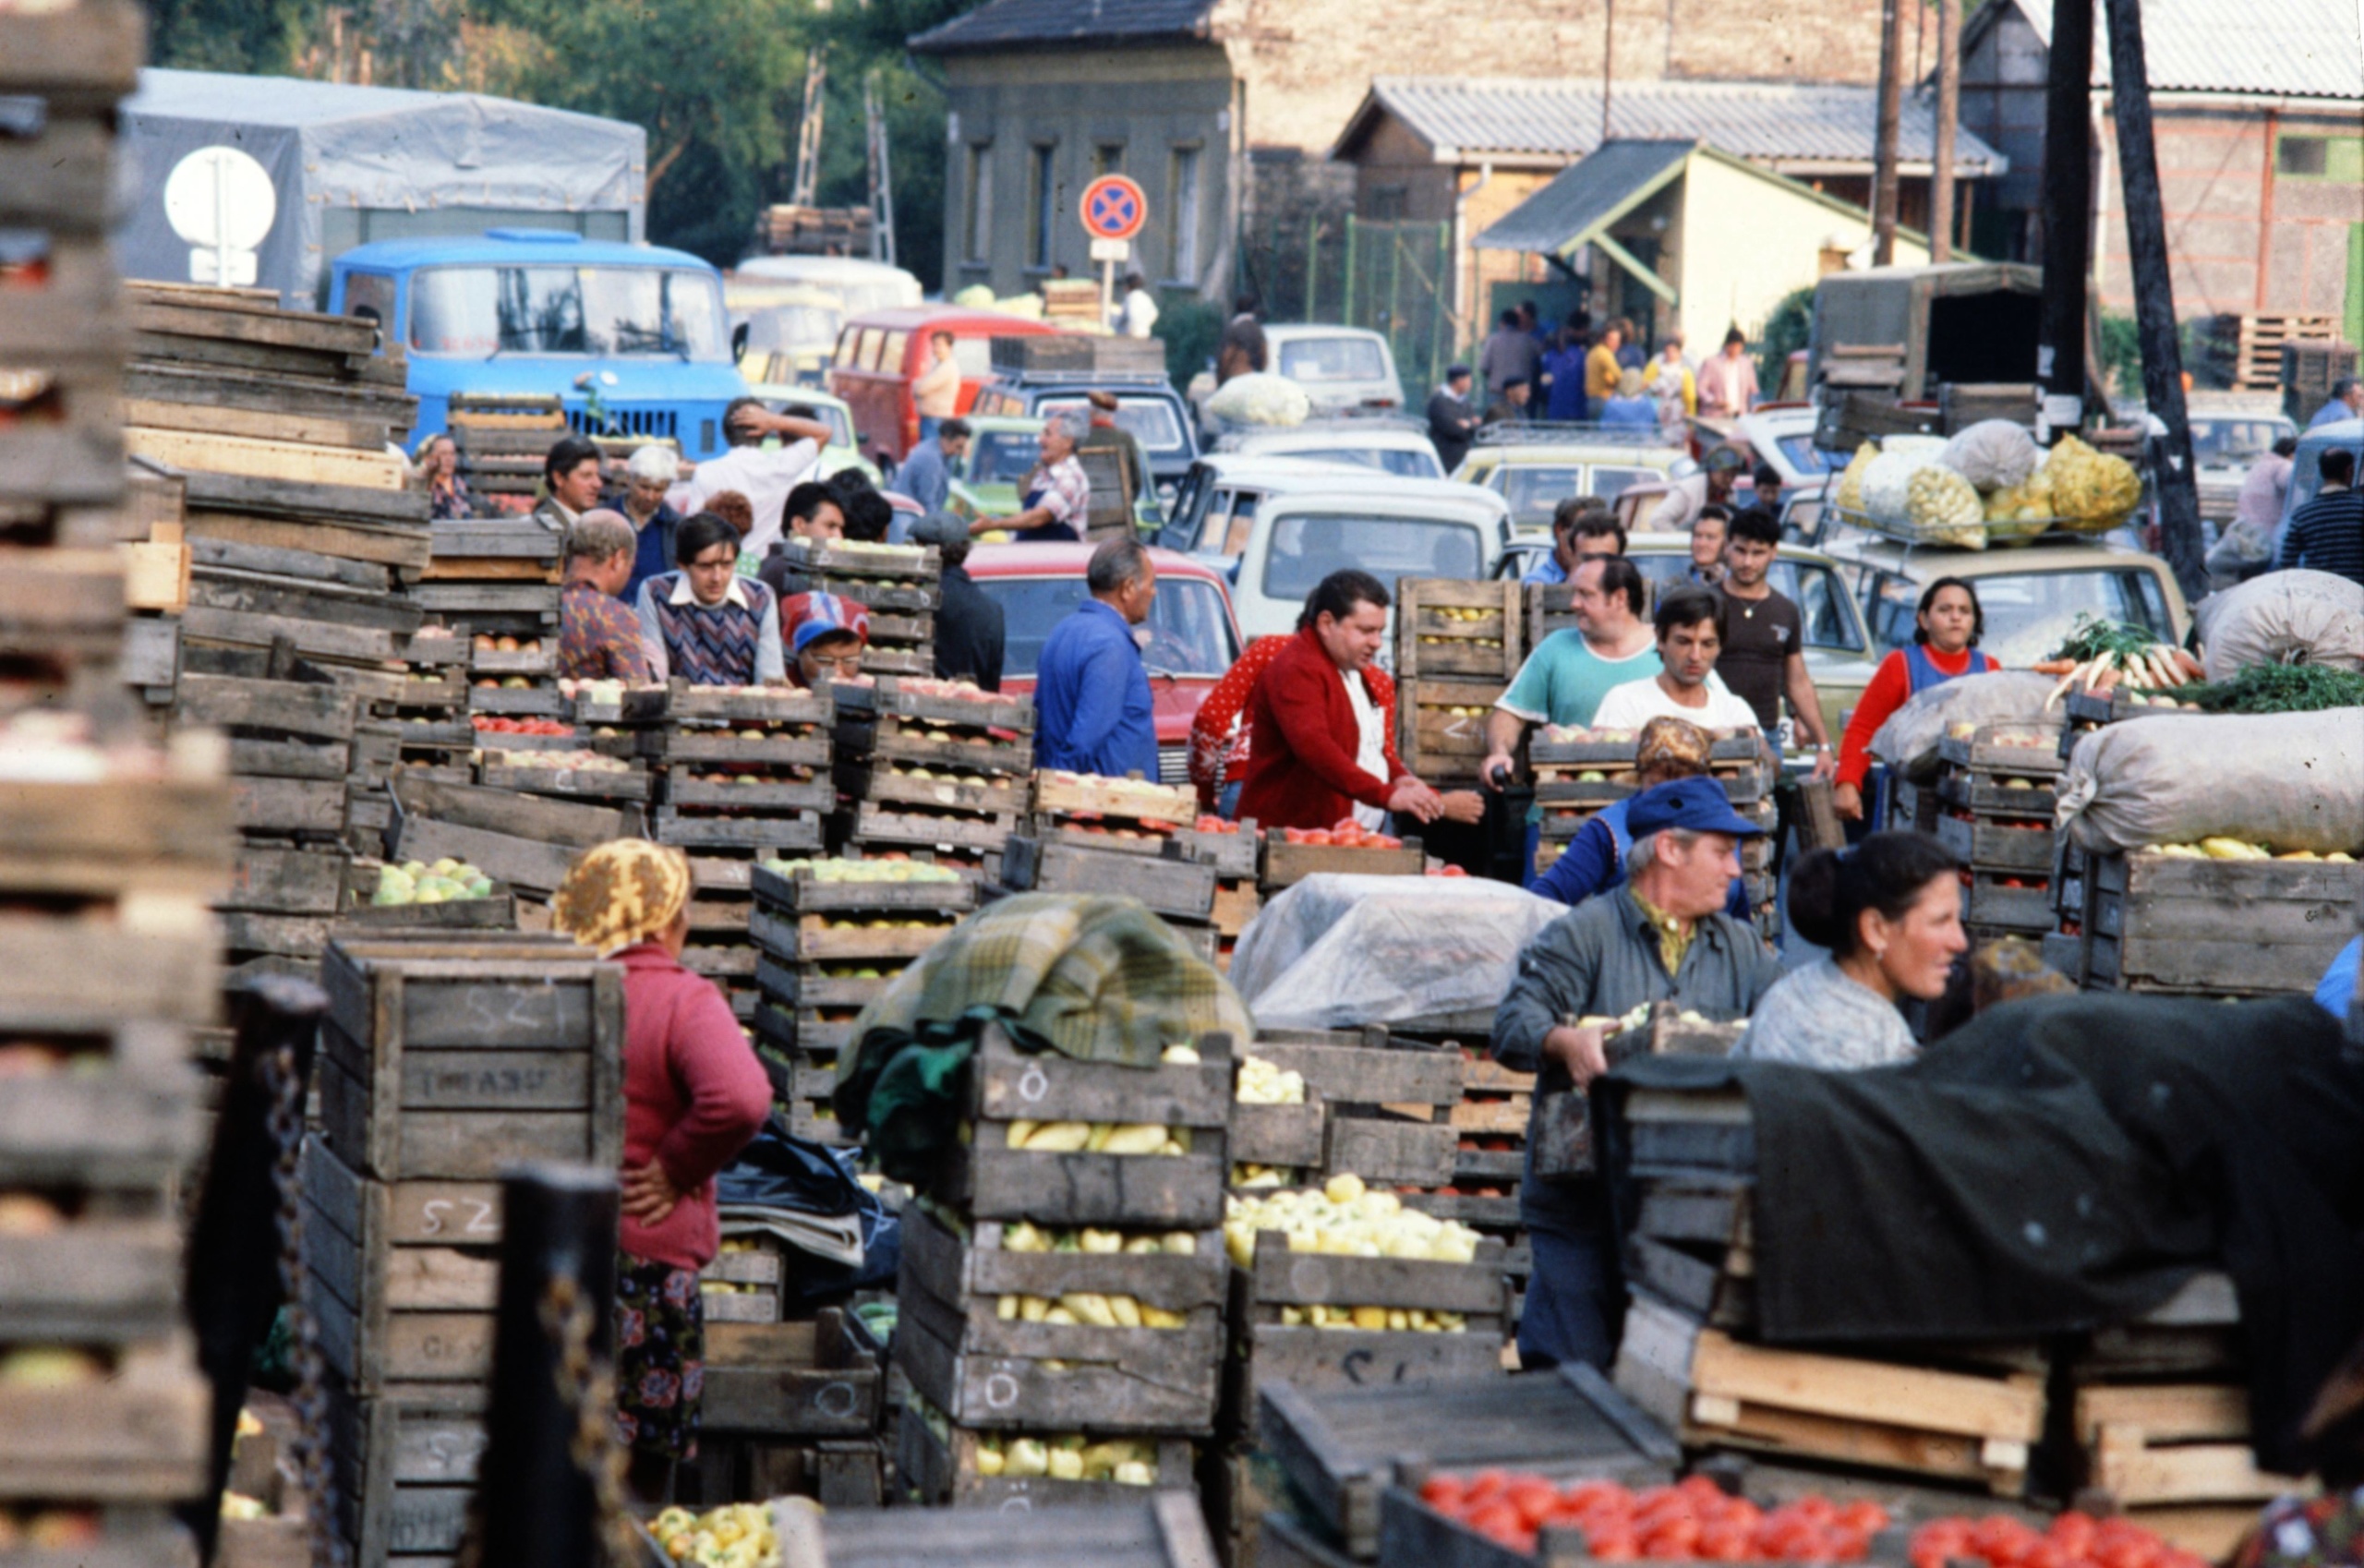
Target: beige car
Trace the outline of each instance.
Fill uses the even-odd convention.
[[[1872,638],[1881,653],[1912,643],[1918,602],[1928,584],[1945,575],[1961,578],[1973,585],[1985,622],[1980,647],[2007,667],[2022,669],[2051,655],[2083,613],[2149,630],[2161,641],[2180,645],[2190,626],[2190,615],[2179,585],[2163,559],[2123,546],[2076,539],[2040,541],[2021,548],[1967,550],[1912,544],[1850,530],[1846,538],[1827,540],[1818,547],[1851,581]]]

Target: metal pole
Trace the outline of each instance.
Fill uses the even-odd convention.
[[[516,1167],[502,1181],[502,1236],[491,1390],[478,1486],[480,1561],[508,1568],[607,1568],[603,1531],[612,1526],[621,1483],[602,1463],[584,1464],[585,1453],[609,1460],[614,1423],[612,1385],[585,1374],[608,1364],[611,1352],[619,1200],[613,1171],[548,1164]],[[605,1407],[589,1409],[586,1393],[600,1398]]]
[[[1447,312],[1443,305],[1443,296],[1441,290],[1432,308],[1428,377],[1425,385],[1430,388],[1440,383],[1442,366],[1442,341],[1446,332]],[[1437,229],[1440,248],[1439,260],[1439,277],[1444,278],[1453,267],[1453,227],[1450,223],[1439,223]]]
[[[1305,317],[1308,321],[1319,321],[1318,291],[1320,216],[1318,212],[1309,216],[1307,261],[1307,296]]]
[[[2093,0],[2055,0],[2047,78],[2045,135],[2042,190],[2044,273],[2037,377],[2044,386],[2044,423],[2050,428],[2073,428],[2081,422],[2086,377],[2087,292],[2093,202],[2090,88],[2093,44]]]
[[[2206,590],[2207,575],[2188,417],[2182,384],[2182,368],[2148,86],[2140,0],[2107,0],[2112,91],[2145,396],[2149,410],[2165,425],[2156,476],[2163,552],[2188,597],[2195,600]]]
[[[1614,0],[1604,0],[1604,53],[1602,77],[1600,143],[1606,144],[1612,135],[1613,24]]]
[[[1955,226],[1955,156],[1960,103],[1959,23],[1960,0],[1936,0],[1936,125],[1932,163],[1929,232],[1931,261],[1949,261]]]
[[[1354,320],[1354,299],[1356,282],[1356,261],[1357,220],[1350,211],[1345,218],[1345,266],[1344,300],[1341,318],[1342,323],[1351,325]]]
[[[1898,218],[1898,160],[1902,69],[1901,0],[1882,0],[1879,75],[1876,100],[1873,187],[1874,261],[1876,266],[1892,265]]]

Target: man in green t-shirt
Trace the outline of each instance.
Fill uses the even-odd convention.
[[[1489,754],[1480,772],[1487,787],[1499,790],[1508,783],[1520,741],[1528,724],[1589,725],[1604,695],[1616,686],[1657,673],[1656,645],[1650,625],[1642,616],[1648,601],[1646,583],[1632,561],[1616,556],[1585,558],[1571,576],[1571,601],[1578,626],[1551,633],[1529,656],[1487,720]],[[1526,871],[1531,878],[1539,835],[1540,810],[1530,807],[1526,832]]]

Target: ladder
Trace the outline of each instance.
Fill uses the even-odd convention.
[[[864,80],[864,96],[869,203],[872,213],[871,238],[871,258],[893,266],[897,263],[889,144],[886,124],[879,94],[877,75],[874,71]]]

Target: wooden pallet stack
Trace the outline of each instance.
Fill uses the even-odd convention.
[[[321,1026],[319,1060],[320,1128],[305,1144],[308,1307],[315,1315],[331,1379],[331,1442],[342,1514],[336,1523],[362,1562],[450,1555],[458,1546],[482,1437],[484,1387],[489,1374],[501,1222],[499,1178],[504,1167],[523,1160],[562,1160],[612,1168],[622,1155],[622,972],[561,938],[490,934],[476,938],[336,939],[322,962],[331,1011]]]
[[[986,1026],[968,1076],[972,1137],[946,1152],[923,1205],[906,1209],[895,1362],[911,1386],[898,1441],[900,1480],[923,1502],[1021,1508],[1134,1496],[1133,1487],[1188,1488],[1198,1443],[1215,1432],[1223,1362],[1225,1259],[1220,1232],[1234,1065],[1227,1036],[1198,1041],[1195,1059],[1140,1067],[1019,1052],[998,1027]],[[1134,1153],[1075,1147],[1067,1125],[1119,1128],[1106,1141]],[[1164,1128],[1163,1143],[1145,1141],[1150,1127]]]
[[[15,1373],[0,1388],[0,1511],[25,1537],[68,1545],[78,1561],[163,1568],[188,1550],[170,1508],[201,1488],[209,1454],[211,1393],[196,1368],[182,1309],[184,1186],[204,1150],[208,1128],[192,1057],[195,1034],[217,1021],[220,938],[205,908],[226,880],[232,839],[227,783],[190,745],[165,756],[62,739],[55,715],[39,730],[0,720],[0,750],[18,763],[80,763],[72,781],[0,783],[0,1037],[6,1038],[11,1076],[0,1116],[0,1183],[12,1220],[0,1242],[0,1338]],[[0,42],[18,20],[0,18]]]
[[[843,813],[833,836],[857,853],[925,855],[983,882],[997,872],[1003,845],[1022,825],[1031,803],[1032,738],[1037,717],[1031,698],[985,693],[972,686],[920,676],[885,676],[870,686],[838,686],[838,787]]]
[[[934,676],[933,618],[940,597],[941,558],[935,548],[840,539],[821,544],[789,536],[779,543],[791,571],[807,578],[813,590],[829,592],[865,606],[869,616],[869,635],[862,667],[870,675]]]
[[[858,1143],[858,1135],[838,1126],[832,1104],[838,1059],[853,1043],[852,1026],[861,1010],[977,905],[979,885],[951,870],[918,862],[880,859],[766,862],[753,869],[753,912],[746,931],[759,953],[754,977],[761,999],[752,1018],[757,1051],[796,1136],[838,1146]]]
[[[886,1496],[885,1450],[880,1432],[884,1375],[879,1350],[844,1309],[829,1307],[801,1321],[783,1319],[779,1287],[786,1270],[796,1266],[775,1238],[734,1242],[726,1224],[724,1251],[703,1272],[706,1347],[700,1448],[691,1482],[701,1502],[720,1502],[742,1497],[812,1496],[827,1508],[880,1506]]]
[[[1398,582],[1395,617],[1398,748],[1406,766],[1422,778],[1441,786],[1476,783],[1486,754],[1486,718],[1517,672],[1529,644],[1524,633],[1526,597],[1518,582],[1405,578]]]
[[[1940,742],[1940,770],[1933,788],[1938,810],[1935,832],[1964,866],[1963,922],[1974,942],[2016,935],[2037,940],[2056,928],[2055,837],[2051,825],[2059,772],[2059,736],[2050,726],[1980,726],[1968,735],[1949,736]]]
[[[1691,1447],[1728,1448],[1811,1458],[1984,1486],[1996,1496],[2017,1495],[2024,1485],[2032,1450],[2044,1436],[2046,1357],[2035,1345],[1953,1345],[1907,1360],[1778,1349],[1749,1342],[1754,1312],[1753,1176],[1755,1153],[1747,1102],[1738,1089],[1635,1091],[1625,1099],[1625,1165],[1610,1175],[1619,1188],[1641,1192],[1631,1258],[1636,1267],[1615,1375],[1617,1386]]]
[[[488,512],[497,514],[521,514],[530,511],[539,492],[549,450],[570,433],[561,399],[556,395],[456,393],[448,399],[446,428],[459,448],[462,476]]]
[[[759,862],[817,855],[823,848],[825,817],[838,802],[832,771],[834,701],[829,693],[778,687],[713,687],[675,681],[669,689],[663,725],[643,732],[643,746],[662,765],[650,836],[688,853],[694,873],[693,935],[682,963],[721,984],[742,1022],[752,1021],[756,1012],[758,950],[749,932],[754,873]]]
[[[1127,896],[1140,899],[1212,965],[1219,953],[1214,914],[1219,867],[1193,845],[1219,836],[1196,832],[1196,798],[1191,790],[1133,778],[1112,778],[1044,770],[1033,777],[1031,830],[1007,839],[1001,862],[1001,882],[1012,890]],[[1225,841],[1216,850],[1231,850],[1236,868],[1237,844]]]
[[[553,719],[568,717],[572,707],[556,682],[562,537],[537,518],[525,517],[436,522],[432,525],[432,558],[411,594],[415,603],[450,633],[465,655],[465,713],[472,721],[484,717]]]
[[[2264,860],[2225,861],[2168,855],[2145,849],[2086,856],[2078,981],[2087,988],[2213,998],[2258,998],[2310,994],[2358,926],[2364,887],[2353,864]]]

